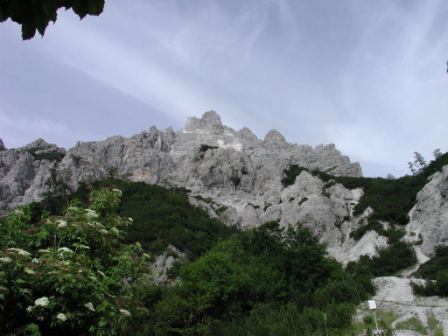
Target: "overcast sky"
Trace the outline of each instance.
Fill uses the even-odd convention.
[[[71,12],[60,11],[57,23],[49,26],[44,37],[24,42],[20,40],[20,27],[11,21],[0,24],[0,136],[8,148],[22,146],[39,137],[65,147],[71,147],[79,140],[97,140],[118,134],[129,136],[155,125],[159,128],[182,128],[187,116],[199,116],[207,110],[216,109],[225,124],[236,129],[248,126],[261,138],[272,128],[279,130],[290,143],[309,144],[333,143],[353,161],[360,161],[365,176],[385,176],[388,172],[398,176],[408,173],[407,163],[417,150],[430,160],[434,148],[448,149],[448,77],[445,70],[448,53],[448,0],[380,0],[370,1],[348,0],[194,0],[107,0],[103,15],[80,20]]]

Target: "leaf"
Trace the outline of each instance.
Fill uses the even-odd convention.
[[[36,28],[33,23],[25,22],[22,24],[22,38],[23,40],[27,40],[32,38],[34,37],[36,32]]]
[[[82,19],[89,13],[89,9],[90,5],[89,4],[89,0],[75,0],[73,3],[72,8],[75,13]]]
[[[89,14],[92,15],[100,15],[103,11],[105,3],[105,0],[91,0],[89,3]]]
[[[7,2],[3,2],[1,3],[0,4],[0,22],[4,22],[7,18],[8,20],[8,11],[9,3]]]

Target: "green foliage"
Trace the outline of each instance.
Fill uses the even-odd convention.
[[[392,323],[397,319],[397,315],[392,310],[388,310],[378,309],[376,312],[377,323],[380,330],[379,333],[375,335],[382,336],[392,336],[393,332]],[[371,331],[376,329],[376,326],[373,314],[369,310],[369,313],[364,316],[362,322],[354,323],[354,330],[356,335],[374,335],[373,332]],[[368,333],[362,333],[365,329]]]
[[[149,257],[138,243],[130,244],[123,243],[123,233],[131,223],[128,219],[118,216],[116,210],[120,201],[120,192],[103,189],[90,193],[90,210],[72,204],[61,216],[47,215],[37,222],[31,222],[31,207],[26,207],[12,211],[0,221],[0,333],[20,335],[55,335],[59,334],[82,335],[86,334],[99,335],[123,335],[140,324],[141,319],[147,318],[148,312],[143,303],[148,301],[155,290],[149,275]]]
[[[414,283],[412,284],[414,292],[419,295],[430,296],[437,295],[447,297],[448,295],[448,246],[438,246],[435,250],[435,256],[430,260],[422,265],[414,275],[414,277],[420,277],[427,280],[426,284],[420,284]]]
[[[225,225],[217,219],[211,219],[205,211],[190,204],[186,189],[169,189],[158,186],[120,180],[109,179],[104,181],[94,183],[90,186],[84,186],[72,197],[87,201],[86,195],[89,189],[108,188],[122,191],[121,202],[117,210],[121,216],[133,219],[133,225],[127,230],[126,241],[130,242],[139,241],[143,247],[155,254],[159,254],[165,251],[170,244],[188,253],[189,257],[194,258],[204,253],[220,238],[229,237],[236,229]]]
[[[374,293],[368,276],[346,273],[337,262],[327,256],[325,247],[303,226],[281,228],[275,221],[254,229],[238,231],[227,228],[218,221],[209,219],[203,211],[191,206],[188,202],[186,190],[161,188],[140,183],[109,180],[82,187],[69,198],[54,198],[13,211],[0,221],[0,334],[33,335],[131,335],[322,335],[326,330],[333,335],[342,335],[351,329],[351,320],[357,304]],[[151,280],[149,252],[162,253],[169,244],[191,253],[174,274],[180,279],[165,287],[156,287]]]
[[[211,149],[215,149],[219,148],[217,146],[213,146],[205,144],[201,144],[199,151],[199,152],[204,153],[208,150]]]
[[[281,229],[277,223],[273,222],[264,225],[257,229],[240,232],[214,246],[210,251],[195,261],[183,266],[180,273],[182,281],[165,292],[162,300],[156,307],[155,334],[204,335],[310,335],[324,330],[324,313],[328,318],[328,328],[337,333],[350,327],[355,304],[368,297],[368,292],[353,278],[342,270],[340,265],[326,256],[325,247],[304,227]]]
[[[371,231],[376,231],[380,235],[387,237],[390,244],[398,242],[405,234],[404,229],[394,226],[388,229],[384,229],[383,225],[377,221],[371,221],[366,225],[364,225],[355,230],[350,233],[350,237],[351,237],[358,241],[363,237],[366,232]]]
[[[427,328],[423,326],[423,325],[419,318],[417,317],[412,317],[407,320],[399,322],[396,324],[396,328],[398,329],[411,330],[416,331],[424,335],[428,334],[427,333]]]
[[[367,276],[374,277],[392,275],[401,270],[413,266],[417,261],[415,252],[411,245],[401,242],[396,242],[388,247],[379,250],[377,256],[361,256],[359,260],[355,262],[349,262],[346,269],[350,273],[356,276]]]
[[[59,162],[64,158],[65,154],[66,153],[55,151],[43,152],[37,153],[37,149],[28,149],[30,150],[26,150],[37,160],[45,160]]]
[[[354,214],[359,215],[369,206],[375,210],[370,220],[383,220],[399,224],[405,224],[409,221],[407,214],[415,203],[416,195],[427,182],[428,177],[441,170],[443,166],[448,164],[448,153],[440,154],[432,161],[423,167],[415,176],[404,176],[398,179],[333,176],[317,170],[312,171],[297,165],[292,165],[284,171],[285,177],[281,180],[285,187],[294,183],[296,177],[303,171],[307,171],[313,175],[318,177],[329,184],[334,183],[339,183],[350,189],[359,188],[363,188],[364,193],[359,202],[355,207]]]
[[[441,271],[448,270],[448,246],[439,245],[435,249],[435,256],[425,263],[420,266],[418,270],[414,275],[416,277],[420,277],[426,279],[431,279]]]
[[[57,18],[57,12],[60,8],[71,9],[82,19],[87,15],[98,15],[102,13],[104,6],[105,0],[43,0],[35,1],[13,0],[2,0],[0,3],[0,23],[9,19],[21,25],[22,29],[22,37],[24,40],[34,38],[36,30],[43,36],[49,22],[55,22]]]
[[[308,170],[304,168],[297,165],[292,165],[285,169],[283,171],[284,176],[281,181],[284,187],[290,186],[290,185],[294,184],[296,177],[303,171],[308,171]]]

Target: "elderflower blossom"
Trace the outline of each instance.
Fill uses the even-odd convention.
[[[92,303],[90,302],[89,302],[84,305],[87,309],[88,309],[93,312],[95,312],[95,309]]]
[[[0,260],[1,263],[9,263],[13,260],[9,257],[1,257]]]
[[[116,193],[121,197],[122,195],[122,191],[119,189],[112,189],[112,191]]]
[[[18,254],[22,256],[30,256],[32,255],[28,252],[22,249],[18,248],[9,248],[8,251],[17,253]]]
[[[112,233],[118,236],[120,233],[120,232],[116,227],[112,227],[111,230]]]
[[[128,221],[132,223],[134,222],[133,218],[132,217],[128,217]]]
[[[48,297],[45,296],[37,299],[36,299],[34,303],[36,307],[37,306],[45,307],[49,304],[49,300]]]
[[[89,219],[93,219],[98,218],[98,214],[93,210],[89,209],[85,209],[86,215],[87,218]]]
[[[58,249],[58,252],[73,253],[74,253],[74,251],[67,247],[62,247]]]
[[[31,312],[33,308],[33,306],[28,306],[26,309],[27,312]]]
[[[57,319],[63,322],[65,322],[67,320],[67,316],[63,313],[59,313],[56,317]]]
[[[28,274],[33,275],[35,274],[34,270],[31,269],[27,267],[25,267],[24,270],[24,272]]]
[[[67,227],[67,221],[61,219],[56,222],[58,223],[57,228],[63,228]]]
[[[119,312],[124,315],[130,317],[131,315],[130,311],[124,309],[120,309]]]
[[[37,258],[33,258],[31,262],[37,264],[41,263],[39,262],[41,261]]]

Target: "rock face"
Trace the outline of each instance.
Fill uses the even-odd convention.
[[[278,220],[283,225],[302,223],[308,226],[330,245],[338,246],[348,238],[352,208],[361,194],[346,189],[340,185],[327,187],[317,178],[305,172],[298,176],[294,184],[284,189],[281,183],[284,169],[294,164],[343,176],[362,176],[359,163],[352,163],[332,145],[311,146],[291,144],[276,130],[269,131],[263,140],[258,139],[247,127],[237,131],[222,124],[220,116],[215,111],[208,111],[201,118],[189,117],[184,129],[175,133],[171,128],[161,131],[155,127],[129,138],[118,136],[95,142],[80,142],[67,151],[47,143],[41,139],[21,148],[0,151],[0,212],[7,208],[40,200],[46,193],[53,192],[56,185],[62,185],[71,192],[81,183],[113,176],[147,183],[190,188],[192,197],[200,196],[214,200],[212,205],[197,200],[198,205],[205,207],[211,215],[219,217],[230,224],[242,227],[255,226],[270,220]]]
[[[410,221],[406,228],[406,240],[412,242],[421,242],[421,251],[428,256],[432,256],[434,252],[434,247],[438,245],[444,245],[448,244],[448,166],[444,166],[442,171],[433,175],[430,180],[418,194],[416,203],[414,207],[410,212]]]

